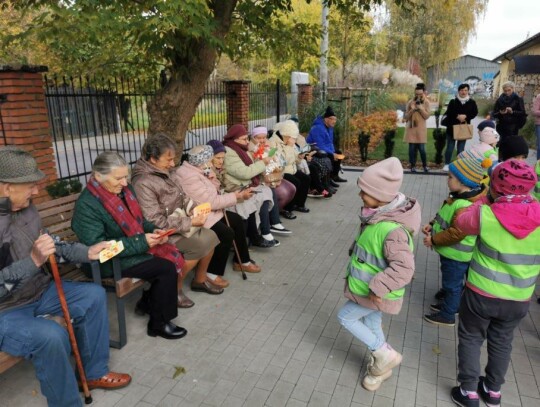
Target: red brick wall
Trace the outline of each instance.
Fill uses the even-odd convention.
[[[40,193],[34,202],[39,202],[50,199],[43,187],[57,180],[53,146],[49,128],[42,74],[38,72],[27,72],[23,70],[4,70],[0,69],[0,94],[6,95],[7,99],[0,107],[4,126],[3,130],[0,123],[0,146],[5,144],[3,134],[8,145],[13,145],[30,152],[35,158],[40,169],[45,173],[46,177],[41,184]]]
[[[308,84],[297,84],[298,90],[297,98],[298,112],[299,117],[303,114],[304,110],[308,108],[313,102],[313,89],[312,85]]]
[[[229,128],[235,124],[243,124],[248,130],[249,114],[249,81],[225,81],[226,89],[227,122],[227,128]]]

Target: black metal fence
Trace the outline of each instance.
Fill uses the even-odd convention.
[[[140,157],[140,150],[147,136],[149,121],[147,105],[159,86],[157,81],[145,82],[119,79],[103,81],[89,78],[53,78],[45,77],[46,89],[46,102],[56,158],[59,179],[77,178],[84,184],[89,176],[94,159],[104,150],[115,150],[122,154],[131,165]],[[222,140],[227,130],[227,114],[225,82],[210,82],[192,120],[189,125],[183,149],[188,149],[198,144],[203,144],[212,139]],[[272,127],[287,111],[287,94],[278,81],[273,83],[250,84],[250,121]]]
[[[140,155],[140,149],[146,138],[148,125],[147,102],[155,92],[156,83],[144,84],[137,81],[124,80],[104,81],[87,78],[45,78],[46,88],[45,98],[53,140],[59,179],[78,178],[85,181],[90,173],[92,164],[97,155],[106,150],[119,151],[130,163],[134,163]]]

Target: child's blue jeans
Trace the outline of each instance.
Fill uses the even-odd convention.
[[[442,279],[442,287],[445,292],[445,296],[442,303],[440,314],[440,316],[446,319],[454,321],[455,319],[455,313],[458,311],[463,288],[465,275],[469,266],[469,262],[462,262],[450,259],[440,255],[440,259]]]
[[[385,342],[385,337],[382,328],[382,312],[364,307],[349,300],[340,310],[337,316],[340,323],[358,339],[368,347],[370,351],[374,351],[380,348]]]

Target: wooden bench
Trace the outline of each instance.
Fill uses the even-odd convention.
[[[120,264],[117,258],[112,258],[114,277],[102,279],[100,274],[99,263],[95,261],[91,263],[92,273],[92,278],[88,278],[75,264],[60,264],[59,268],[62,279],[76,281],[94,282],[103,286],[107,291],[115,293],[119,338],[116,340],[110,339],[110,347],[121,349],[127,342],[127,331],[125,315],[125,303],[128,296],[146,283],[142,280],[134,282],[131,278],[122,278]],[[52,200],[36,205],[42,220],[42,225],[50,234],[59,236],[66,241],[78,241],[77,237],[71,229],[71,220],[73,216],[75,203],[79,194],[69,196]],[[4,372],[20,361],[21,357],[15,357],[0,351],[0,373]]]

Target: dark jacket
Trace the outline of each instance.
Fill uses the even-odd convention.
[[[449,102],[445,114],[444,124],[447,128],[446,132],[450,135],[453,135],[453,125],[462,124],[457,118],[458,115],[465,114],[466,116],[466,123],[470,124],[471,120],[477,116],[478,112],[477,104],[473,99],[469,99],[466,103],[462,104],[456,97]]]
[[[50,275],[42,268],[36,266],[30,256],[34,242],[39,236],[41,228],[41,221],[37,210],[33,204],[19,211],[13,212],[1,212],[0,217],[0,236],[4,250],[10,250],[0,271],[0,311],[37,301],[48,287],[51,280]],[[58,241],[56,245],[56,255],[59,260],[63,259],[73,263],[88,262],[88,247],[78,243],[67,243]]]
[[[87,245],[92,245],[102,241],[121,240],[124,246],[124,250],[117,257],[119,258],[121,267],[124,270],[140,263],[151,259],[152,255],[147,253],[149,247],[144,233],[129,237],[126,236],[120,227],[99,201],[86,189],[84,189],[76,202],[71,227],[81,242]],[[112,277],[112,262],[108,261],[100,265],[102,277]],[[150,234],[156,227],[145,219],[143,223],[144,232]],[[82,268],[88,273],[90,273],[90,268]]]
[[[495,104],[493,114],[494,118],[496,118],[498,122],[498,128],[503,127],[511,127],[516,126],[518,131],[525,123],[527,114],[526,113],[523,99],[513,92],[510,96],[503,94],[498,98]],[[512,114],[501,114],[501,110],[505,110],[509,106],[512,110]]]

